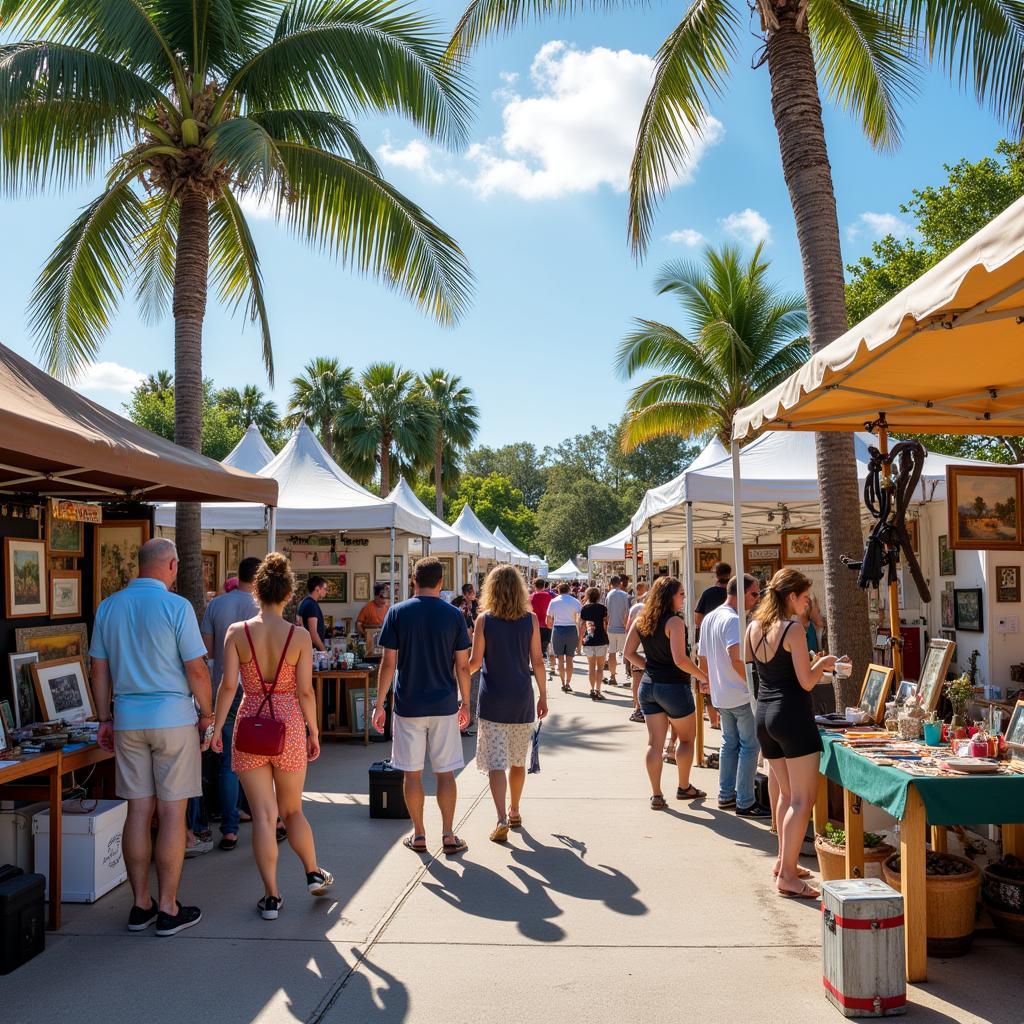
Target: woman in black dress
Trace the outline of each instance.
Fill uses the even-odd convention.
[[[812,707],[811,691],[836,664],[836,656],[820,656],[810,661],[806,633],[798,622],[810,605],[811,580],[795,569],[785,568],[776,572],[764,590],[746,633],[745,659],[753,662],[759,679],[756,723],[759,743],[780,790],[775,817],[779,843],[779,856],[774,869],[779,895],[789,898],[818,899],[821,894],[803,880],[810,873],[799,866],[798,858],[817,792],[821,742]]]

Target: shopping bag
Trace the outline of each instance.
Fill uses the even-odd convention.
[[[540,773],[539,743],[542,723],[539,719],[534,730],[531,739],[531,748],[530,765],[528,770],[528,774]]]

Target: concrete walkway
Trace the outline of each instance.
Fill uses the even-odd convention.
[[[487,842],[495,817],[485,779],[470,762],[461,775],[457,828],[471,848],[461,860],[442,857],[436,804],[427,817],[432,856],[419,858],[398,844],[409,823],[368,819],[366,766],[388,752],[384,746],[330,745],[309,775],[308,812],[323,861],[338,877],[332,898],[314,901],[305,892],[301,869],[286,845],[281,847],[282,918],[261,922],[254,907],[262,891],[246,841],[230,854],[216,851],[186,863],[182,898],[203,907],[202,924],[170,940],[123,930],[131,895],[125,885],[91,906],[65,905],[65,926],[37,959],[0,981],[0,1019],[6,1024],[46,1024],[78,1020],[185,1024],[189,1021],[456,1024],[568,1021],[600,1024],[690,1018],[704,1023],[837,1021],[841,1017],[822,995],[819,906],[778,899],[770,877],[774,840],[765,824],[741,820],[715,807],[717,772],[697,770],[693,779],[710,797],[695,804],[674,801],[674,768],[664,768],[668,812],[651,812],[642,761],[645,728],[629,721],[626,691],[609,688],[610,700],[598,705],[581,695],[586,682],[578,672],[574,697],[554,692],[542,739],[542,774],[528,777],[523,807],[524,827],[505,846]],[[979,936],[971,955],[959,960],[928,962],[932,981],[910,991],[914,1021],[1007,1024],[1024,1021],[1021,996],[1022,947]]]

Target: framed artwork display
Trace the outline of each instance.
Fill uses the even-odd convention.
[[[955,641],[956,637],[955,629],[951,628],[942,628],[940,631],[941,638],[950,641]]]
[[[322,603],[348,603],[348,573],[344,571],[328,570],[323,570],[318,573],[325,581],[327,586],[327,593],[323,599]]]
[[[869,664],[866,671],[858,704],[859,709],[870,715],[873,721],[877,723],[882,721],[885,706],[894,672],[893,668],[875,664]]]
[[[1024,758],[1024,700],[1018,700],[1011,715],[1005,735],[1006,741],[1012,760],[1016,762]]]
[[[371,582],[370,573],[362,572],[357,572],[353,574],[353,599],[357,602],[365,602],[370,600],[371,588]]]
[[[94,609],[105,598],[121,590],[138,575],[138,549],[151,538],[149,521],[142,520],[107,521],[95,528],[94,555]]]
[[[1013,467],[980,467],[948,466],[946,470],[949,526],[949,544],[951,548],[963,550],[1019,550],[1024,548],[1024,522],[1022,518],[1022,495],[1024,475],[1021,470]]]
[[[948,535],[939,535],[938,540],[939,566],[939,576],[953,576],[956,572],[956,553],[954,549],[949,546]]]
[[[917,696],[919,702],[926,712],[934,711],[940,699],[948,668],[956,646],[952,640],[934,638],[929,641],[924,654],[918,682]]]
[[[68,722],[95,717],[95,709],[91,692],[87,679],[85,666],[81,658],[69,658],[55,661],[34,663],[31,667],[36,689],[36,694],[46,720],[60,720]]]
[[[897,702],[903,704],[916,695],[918,689],[916,682],[905,680],[900,683],[897,691],[896,698]]]
[[[15,630],[15,646],[18,653],[35,652],[41,662],[77,657],[81,657],[89,668],[87,627],[85,623],[68,623],[48,626],[23,628]]]
[[[30,666],[39,661],[39,655],[34,651],[9,654],[9,661],[15,723],[17,728],[37,721],[34,682]]]
[[[393,560],[388,556],[383,556],[377,555],[374,560],[375,572],[375,581],[380,582],[390,582],[393,568],[394,575],[396,582],[402,580],[403,562],[403,556],[397,554]]]
[[[996,566],[997,601],[1001,603],[1019,603],[1021,599],[1020,566]]]
[[[782,557],[784,565],[815,564],[821,564],[822,558],[821,529],[787,530],[782,533]]]
[[[46,572],[46,547],[43,541],[6,537],[4,541],[6,614],[8,618],[45,616],[48,611]]]
[[[84,553],[84,523],[55,517],[50,509],[47,514],[46,541],[46,548],[48,557],[82,557]]]
[[[50,582],[50,618],[59,618],[80,617],[82,613],[82,587],[81,572],[72,570],[60,570],[52,569],[49,574]]]
[[[781,567],[781,545],[766,545],[744,544],[744,565],[745,571],[759,580],[764,586],[771,578]]]
[[[715,564],[722,560],[722,551],[721,547],[696,547],[694,550],[694,559],[695,571],[698,573],[713,573]]]
[[[959,588],[954,590],[954,627],[958,630],[980,632],[984,631],[983,618],[983,600],[981,588]]]
[[[208,594],[219,592],[221,585],[220,562],[221,556],[219,551],[203,549],[201,554],[204,591]]]
[[[951,580],[945,583],[944,588],[940,595],[941,617],[941,627],[951,629],[955,628],[954,597],[954,582]]]
[[[237,572],[241,561],[243,557],[244,548],[243,541],[237,538],[228,538],[225,543],[226,560],[225,573],[233,572]]]
[[[454,591],[454,567],[455,565],[454,558],[442,556],[438,558],[442,565],[444,574],[441,587],[442,591]]]
[[[0,701],[0,745],[6,746],[12,743],[12,731],[16,728],[10,702],[6,700]]]

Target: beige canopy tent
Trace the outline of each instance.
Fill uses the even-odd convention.
[[[149,501],[175,500],[255,502],[270,506],[277,505],[277,483],[221,464],[174,444],[87,399],[0,344],[0,494],[31,493],[39,496],[98,501],[134,500]]]

